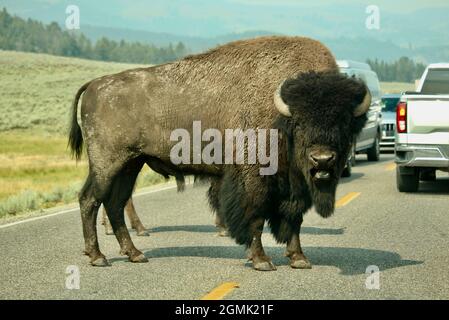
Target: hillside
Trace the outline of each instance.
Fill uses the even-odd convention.
[[[441,62],[449,59],[449,45],[440,43],[414,46],[407,44],[401,45],[393,41],[377,37],[372,34],[368,34],[361,36],[355,36],[350,33],[336,37],[309,34],[300,32],[296,34],[308,36],[318,39],[331,49],[338,59],[344,59],[365,61],[367,59],[377,59],[391,62],[404,56],[412,58],[414,60],[426,63]],[[280,32],[266,31],[252,31],[233,33],[212,37],[193,37],[171,34],[128,29],[100,27],[87,25],[83,29],[83,34],[90,39],[94,41],[98,40],[104,37],[117,41],[124,39],[159,46],[166,46],[172,43],[182,43],[193,52],[200,52],[230,41],[251,38],[263,35],[280,35],[285,33]]]
[[[71,58],[59,57],[42,54],[25,53],[6,51],[0,51],[0,85],[2,92],[0,99],[0,131],[15,129],[42,129],[47,132],[65,133],[71,103],[79,87],[88,81],[97,77],[122,71],[126,69],[137,67],[136,65],[100,62]]]
[[[190,52],[199,52],[215,46],[239,39],[252,38],[273,33],[265,31],[252,31],[233,33],[210,38],[192,37],[180,37],[172,34],[114,28],[102,28],[83,26],[82,30],[70,31],[66,30],[55,22],[47,24],[31,19],[25,20],[17,16],[13,16],[4,8],[0,13],[0,50],[28,52],[111,62],[142,64],[157,64],[169,62],[182,58]],[[329,47],[337,59],[347,59],[359,61],[372,60],[370,64],[378,74],[379,78],[383,81],[402,81],[411,82],[417,78],[424,68],[423,61],[434,61],[436,56],[430,57],[432,52],[438,51],[438,57],[443,59],[448,50],[444,46],[439,46],[437,51],[429,47],[425,48],[427,58],[411,46],[405,47],[369,36],[356,38],[352,36],[335,39],[318,38]],[[179,41],[175,46],[173,42],[177,37]],[[189,43],[189,49],[183,43]]]

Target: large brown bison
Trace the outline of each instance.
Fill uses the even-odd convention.
[[[136,177],[145,163],[159,173],[180,178],[188,173],[214,177],[217,182],[209,194],[210,203],[227,224],[230,234],[240,244],[245,244],[249,249],[254,268],[258,270],[275,270],[274,266],[264,251],[261,241],[262,228],[267,220],[276,241],[287,244],[287,254],[293,268],[311,268],[301,249],[299,235],[303,216],[313,205],[320,216],[327,217],[333,214],[336,188],[353,140],[365,124],[371,97],[365,85],[356,79],[340,75],[334,58],[327,48],[317,41],[300,37],[264,37],[230,43],[205,53],[187,57],[179,61],[153,67],[130,70],[91,81],[80,88],[75,98],[69,143],[76,156],[80,157],[84,138],[89,160],[89,175],[79,197],[86,250],[94,266],[103,266],[109,264],[99,248],[95,223],[99,206],[104,204],[122,252],[127,254],[132,262],[146,262],[147,258],[134,246],[124,222],[123,209],[131,194]],[[262,128],[278,130],[278,171],[272,175],[260,175],[261,163],[227,164],[206,163],[174,164],[169,156],[175,143],[170,138],[172,131],[181,128],[192,134],[192,123],[200,120],[203,128],[216,128],[222,133],[227,129],[246,129]],[[77,103],[84,91],[81,108],[82,130],[77,121]]]

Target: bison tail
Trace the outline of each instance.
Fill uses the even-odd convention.
[[[81,128],[79,124],[77,119],[77,115],[78,103],[80,98],[83,93],[87,88],[91,82],[88,82],[81,87],[78,91],[75,97],[72,107],[72,116],[70,122],[70,129],[68,141],[68,147],[70,147],[72,156],[79,160],[81,157],[83,146],[83,138]]]

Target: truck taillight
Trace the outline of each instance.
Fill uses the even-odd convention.
[[[406,133],[407,131],[407,103],[405,102],[399,102],[397,106],[396,115],[396,124],[397,132],[400,133]]]

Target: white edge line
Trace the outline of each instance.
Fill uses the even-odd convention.
[[[45,219],[63,214],[79,210],[79,209],[78,205],[77,207],[70,209],[65,210],[50,214],[44,215],[37,217],[26,219],[6,224],[0,225],[0,229],[2,229],[13,226],[29,222]],[[160,188],[158,189],[140,193],[136,193],[133,197],[137,197],[150,194],[168,190],[173,189],[177,187],[176,185],[172,185],[174,186],[169,186]]]

